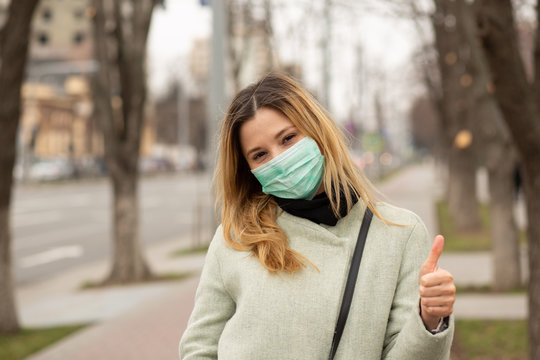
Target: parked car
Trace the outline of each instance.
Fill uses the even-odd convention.
[[[68,160],[61,158],[55,158],[53,159],[46,159],[37,161],[36,163],[32,164],[29,170],[28,176],[30,180],[39,181],[49,181],[65,179],[73,177],[75,173],[75,169],[73,165]]]
[[[174,168],[170,161],[165,158],[157,157],[147,157],[139,159],[139,171],[143,174],[152,174],[169,171],[173,170]]]

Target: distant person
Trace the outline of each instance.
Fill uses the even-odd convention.
[[[519,196],[520,190],[522,188],[522,184],[521,165],[519,161],[515,164],[513,173],[514,189],[514,195],[516,200],[517,200]]]
[[[363,219],[373,214],[367,237],[357,280],[351,282],[354,290],[349,313],[334,359],[396,359],[433,360],[448,359],[454,330],[452,311],[455,298],[455,288],[451,274],[437,266],[437,260],[443,250],[444,238],[437,235],[432,247],[425,225],[415,213],[377,200],[370,183],[350,158],[341,133],[326,111],[299,85],[284,75],[270,74],[236,94],[227,112],[221,130],[216,181],[222,208],[222,221],[210,245],[196,295],[194,308],[179,347],[180,359],[260,360],[265,359],[330,359],[338,315],[347,304],[342,305],[352,255]]]

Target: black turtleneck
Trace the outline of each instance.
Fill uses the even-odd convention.
[[[332,226],[336,225],[338,219],[332,210],[330,200],[326,193],[324,192],[310,200],[298,199],[287,199],[274,196],[274,199],[281,208],[292,215],[304,218],[319,224],[321,223]],[[347,215],[347,206],[345,197],[343,193],[341,193],[340,206],[339,212],[342,218]],[[358,201],[357,197],[353,195],[353,205]]]

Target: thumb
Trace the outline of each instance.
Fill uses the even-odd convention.
[[[441,235],[437,235],[434,240],[431,251],[428,257],[422,266],[421,271],[421,275],[423,275],[434,272],[437,267],[437,263],[439,258],[442,253],[444,246],[444,237]]]

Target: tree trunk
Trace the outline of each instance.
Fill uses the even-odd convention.
[[[499,156],[493,156],[500,160],[496,166],[488,166],[490,201],[491,223],[491,230],[493,242],[493,270],[494,268],[493,289],[496,291],[505,291],[517,288],[521,285],[520,253],[517,229],[513,213],[514,191],[513,174],[517,158],[514,153],[513,145],[510,144],[506,149],[501,149],[499,145],[495,151],[500,152]]]
[[[39,0],[12,0],[9,6],[5,23],[0,32],[0,129],[0,143],[2,147],[0,154],[0,333],[10,333],[17,332],[20,328],[17,316],[14,295],[14,289],[11,259],[11,235],[10,212],[14,162],[15,162],[17,132],[20,117],[21,97],[20,93],[28,52],[28,42],[32,17],[37,4]]]
[[[530,353],[531,359],[540,359],[540,221],[540,201],[540,162],[538,157],[540,153],[540,118],[538,110],[539,105],[536,100],[539,89],[536,87],[537,95],[527,80],[522,60],[518,49],[512,4],[510,0],[478,0],[477,19],[483,47],[490,66],[495,90],[495,95],[518,150],[523,167],[524,185],[527,207],[528,229],[527,227],[530,277],[528,294]],[[540,54],[539,37],[540,33],[537,26],[537,43],[535,53]],[[540,56],[535,56],[537,70],[540,65]],[[535,73],[536,82],[540,82],[540,73]],[[540,10],[537,6],[537,14],[540,19]]]
[[[489,66],[478,41],[476,23],[473,10],[471,5],[463,4],[460,15],[463,28],[463,33],[470,50],[470,71],[473,82],[472,91],[475,103],[474,117],[477,123],[476,127],[480,153],[488,170],[490,198],[492,244],[494,274],[493,279],[493,288],[498,291],[504,291],[519,287],[521,283],[520,253],[517,229],[513,214],[514,199],[513,192],[513,171],[518,158],[507,127],[504,123],[500,109],[489,89],[492,82],[490,77]]]
[[[126,283],[141,281],[151,278],[151,272],[139,244],[138,197],[137,187],[138,181],[138,168],[141,134],[144,117],[146,96],[145,57],[147,37],[153,8],[157,0],[129,0],[110,2],[102,0],[94,0],[95,11],[94,22],[95,52],[101,66],[93,82],[96,110],[105,139],[105,158],[110,175],[114,197],[113,263],[110,273],[104,284]]]
[[[505,291],[517,288],[521,285],[521,274],[519,238],[513,212],[515,198],[513,177],[517,156],[515,147],[506,128],[497,125],[503,122],[502,115],[493,97],[486,93],[478,102],[478,109],[479,135],[483,144],[483,156],[488,172],[489,185],[491,222],[490,228],[493,241],[492,247],[493,275],[493,289],[497,291]]]
[[[112,180],[113,184],[114,198],[114,244],[113,267],[107,282],[112,283],[125,283],[137,281],[143,281],[152,277],[151,272],[142,255],[139,243],[138,216],[137,176],[133,172],[133,168],[130,173],[126,173],[114,176]]]
[[[476,188],[476,166],[475,153],[471,145],[465,149],[460,149],[453,145],[449,154],[448,164],[449,168],[448,199],[449,210],[453,221],[458,230],[463,231],[474,230],[478,229],[480,225],[479,210]]]
[[[445,116],[441,116],[443,130],[446,135],[446,143],[449,150],[448,168],[449,166],[448,198],[449,210],[456,227],[460,230],[474,230],[480,227],[479,207],[476,192],[476,139],[472,136],[472,142],[462,142],[460,137],[463,133],[474,134],[473,117],[474,104],[471,94],[471,84],[468,80],[468,65],[469,58],[465,55],[468,45],[463,34],[460,13],[461,9],[464,5],[463,0],[454,1],[446,0],[435,0],[436,10],[432,18],[432,23],[435,31],[436,45],[439,56],[439,67],[441,76],[442,102],[441,106]],[[448,19],[454,19],[451,23]]]

